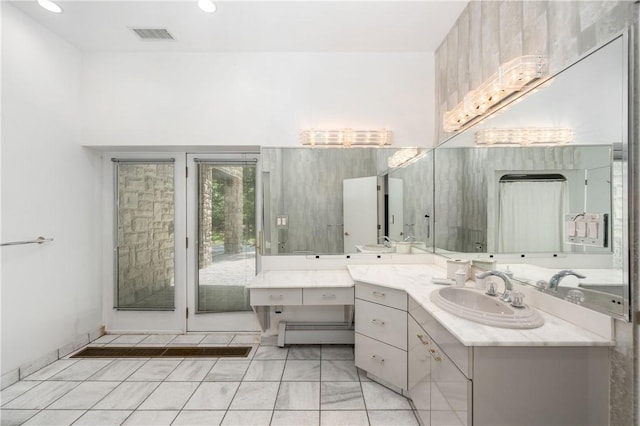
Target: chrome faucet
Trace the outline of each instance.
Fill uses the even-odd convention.
[[[503,280],[505,289],[500,297],[500,301],[501,300],[508,303],[511,299],[511,293],[513,289],[512,283],[507,275],[502,272],[493,270],[492,271],[488,271],[478,274],[476,278],[483,279],[490,276],[495,276],[500,278]],[[494,296],[496,295],[495,291],[491,292],[487,291],[488,295]]]
[[[383,237],[379,237],[378,240],[379,241],[383,240],[383,244],[384,246],[389,248],[392,246],[392,242],[390,238],[387,236],[381,236]]]
[[[416,240],[416,238],[412,235],[410,235],[403,239],[404,242],[415,242]]]
[[[572,275],[578,278],[585,278],[587,277],[575,271],[569,270],[562,270],[552,276],[549,282],[548,289],[550,290],[557,291],[558,286],[561,280],[568,275]]]

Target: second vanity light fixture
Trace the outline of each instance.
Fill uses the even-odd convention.
[[[476,131],[475,136],[476,144],[482,145],[505,144],[519,145],[540,144],[552,144],[554,145],[571,143],[575,137],[575,133],[573,129],[569,128],[492,128]]]
[[[332,129],[334,130],[312,129],[302,130],[300,136],[300,141],[302,145],[314,147],[325,146],[341,146],[345,147],[356,146],[380,146],[391,145],[393,137],[392,132],[386,129],[374,130],[355,130],[348,128],[343,129]]]
[[[474,118],[483,115],[489,110],[500,103],[505,99],[517,92],[522,90],[533,81],[542,77],[547,74],[547,64],[544,56],[538,55],[526,55],[514,59],[501,65],[496,73],[474,90],[471,90],[457,106],[443,115],[443,129],[447,132],[452,132],[459,129]]]

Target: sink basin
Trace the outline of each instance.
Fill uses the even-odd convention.
[[[365,253],[389,253],[394,252],[394,248],[392,247],[387,247],[382,244],[368,244],[370,245],[366,245],[356,246],[356,247],[360,252]]]
[[[458,287],[446,287],[432,292],[430,297],[432,302],[446,311],[463,318],[483,324],[497,327],[519,329],[528,329],[540,327],[544,324],[544,320],[538,311],[526,305],[522,308],[516,308],[507,303],[501,301],[496,297],[489,296],[478,290]]]

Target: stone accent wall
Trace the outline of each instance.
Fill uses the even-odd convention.
[[[636,54],[632,78],[635,83],[635,107],[638,99],[640,46],[637,40],[639,13],[633,1],[471,1],[436,52],[435,56],[436,80],[436,116],[435,139],[437,144],[451,136],[442,130],[442,114],[460,102],[469,89],[475,88],[495,71],[500,63],[519,55],[541,53],[549,58],[550,72],[554,73],[572,63],[584,53],[606,41],[628,25],[632,26],[636,37],[634,50]],[[638,395],[640,387],[640,326],[616,321],[616,346],[610,351],[611,377],[610,383],[611,425],[631,425],[640,421],[640,405]],[[640,278],[637,271],[638,261],[637,237],[631,252],[636,256],[630,260],[633,264],[631,282],[638,304],[640,304]],[[639,159],[638,137],[640,130],[640,120],[637,111],[632,117],[633,140],[636,145],[631,147],[632,155]],[[634,223],[633,235],[639,235],[638,224]],[[634,182],[639,182],[636,164]],[[637,200],[630,200],[630,205],[637,205]],[[634,361],[634,351],[638,359]]]
[[[213,180],[210,166],[200,164],[198,167],[199,179],[199,268],[206,267],[212,263],[211,247],[213,243],[211,237],[213,228],[212,219],[213,209],[212,200]]]
[[[119,163],[118,168],[118,295],[118,307],[153,307],[145,305],[145,300],[173,285],[174,279],[174,164],[137,164]],[[160,307],[173,307],[173,301],[170,306]]]

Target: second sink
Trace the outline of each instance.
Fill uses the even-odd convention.
[[[523,329],[537,328],[544,324],[544,319],[536,310],[526,305],[522,308],[516,308],[495,298],[473,289],[456,287],[446,287],[432,292],[430,297],[432,302],[446,311],[463,318],[487,325],[506,328]]]

